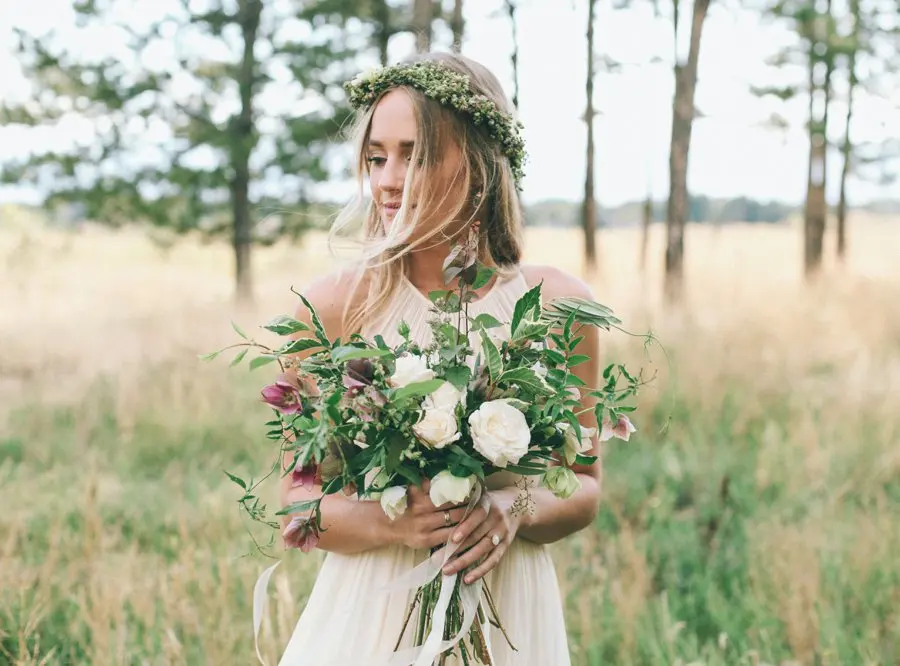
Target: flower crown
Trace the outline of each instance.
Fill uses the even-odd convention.
[[[526,152],[521,134],[522,123],[510,115],[500,110],[495,103],[483,95],[473,92],[468,76],[454,71],[435,62],[417,62],[378,68],[358,75],[344,85],[349,95],[350,105],[356,109],[368,107],[376,101],[383,92],[396,86],[409,86],[418,90],[426,96],[467,116],[477,125],[484,126],[493,139],[497,141],[502,152],[508,159],[517,187],[521,187]]]

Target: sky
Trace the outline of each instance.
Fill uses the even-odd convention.
[[[798,204],[804,195],[808,146],[804,130],[806,106],[802,99],[790,104],[754,97],[750,87],[803,81],[803,70],[776,72],[765,62],[794,37],[786,25],[761,21],[758,14],[713,1],[704,30],[695,105],[704,116],[694,123],[688,178],[690,192],[716,197],[747,197]],[[618,73],[599,72],[595,85],[595,105],[601,114],[595,120],[596,154],[596,193],[600,203],[610,206],[644,198],[649,190],[656,199],[666,198],[668,185],[668,144],[671,122],[673,40],[670,20],[653,17],[650,2],[635,2],[630,10],[612,10],[609,0],[599,0],[595,32],[597,59],[611,58],[623,64]],[[580,200],[584,184],[586,127],[583,118],[585,98],[587,0],[521,0],[518,14],[520,111],[528,154],[523,196],[526,203],[549,199]],[[12,50],[14,26],[33,31],[71,28],[71,3],[65,0],[6,0],[0,4],[0,97],[17,101],[29,94]],[[495,71],[508,93],[512,95],[511,28],[498,0],[467,0],[464,53]],[[868,96],[860,98],[852,131],[857,142],[900,136],[900,97],[890,100]],[[72,140],[72,126],[38,132],[17,127],[0,128],[0,160],[26,155],[34,145],[51,145]],[[900,198],[900,183],[882,185],[853,178],[848,187],[851,204],[884,198]],[[34,201],[37,193],[23,188],[0,188],[0,201]],[[401,58],[413,48],[412,39],[402,35],[391,43],[391,58]],[[839,160],[829,160],[829,200],[836,201]],[[789,120],[786,130],[772,130],[764,122],[776,111]],[[323,196],[342,196],[347,190],[345,184],[333,183],[322,187]],[[73,41],[73,50],[89,51],[98,47],[89,40]],[[834,118],[843,118],[844,105],[839,98],[833,108]],[[677,48],[685,52],[687,32]],[[833,139],[840,139],[840,128],[835,127]],[[447,50],[439,40],[437,49]]]

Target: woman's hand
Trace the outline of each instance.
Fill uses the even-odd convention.
[[[486,500],[478,505],[453,532],[453,541],[460,544],[457,552],[443,568],[443,573],[449,575],[464,570],[473,565],[479,564],[465,575],[464,582],[470,585],[496,567],[517,534],[520,525],[521,517],[512,514],[511,510],[519,490],[505,488],[494,491],[486,491]]]
[[[407,492],[407,510],[393,521],[389,521],[393,541],[414,549],[428,549],[445,545],[454,529],[462,519],[466,510],[466,505],[447,504],[437,507],[432,502],[428,493],[428,481],[426,481],[424,489],[413,485],[409,486]]]

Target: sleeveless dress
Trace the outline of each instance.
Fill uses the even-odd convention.
[[[327,552],[309,598],[278,666],[387,666],[401,630],[413,592],[385,592],[380,589],[427,558],[429,552],[395,545],[350,555]],[[555,568],[547,547],[516,537],[497,566],[483,578],[493,595],[501,619],[517,651],[513,651],[498,629],[491,627],[490,641],[497,666],[569,666],[570,662],[562,604]],[[403,341],[395,330],[402,319],[409,325],[412,338],[424,345],[432,338],[428,323],[430,301],[405,278],[380,323],[362,332],[368,338],[380,332],[391,347]],[[512,277],[499,278],[486,295],[468,306],[472,316],[488,312],[503,323],[511,320],[516,300],[528,289],[524,276],[517,271]],[[523,477],[502,471],[487,478],[488,488],[513,485]],[[407,628],[401,648],[409,647],[412,630]]]

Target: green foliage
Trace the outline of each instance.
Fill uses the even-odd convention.
[[[35,127],[55,122],[66,110],[94,121],[95,133],[24,161],[3,163],[0,181],[40,186],[48,207],[77,204],[87,218],[113,224],[140,222],[182,231],[199,230],[209,234],[234,233],[238,241],[268,241],[279,233],[295,233],[311,224],[304,215],[285,215],[252,232],[252,224],[241,226],[234,206],[246,206],[246,217],[257,210],[302,211],[310,205],[309,187],[329,177],[329,145],[349,115],[340,86],[349,62],[367,49],[350,38],[327,7],[321,15],[312,7],[244,0],[233,9],[227,5],[201,10],[186,2],[179,12],[152,11],[141,25],[117,25],[114,16],[118,3],[78,2],[78,30],[87,35],[95,27],[120,28],[103,58],[88,61],[58,35],[17,32],[17,51],[25,72],[37,90],[32,102],[0,105],[0,121]],[[261,198],[249,184],[261,180],[290,182],[276,200]],[[293,103],[276,107],[269,103],[274,84]],[[247,187],[252,195],[247,204],[235,192]],[[162,54],[153,58],[140,57],[142,52]],[[345,14],[354,3],[344,2]],[[297,113],[299,107],[317,111]]]

